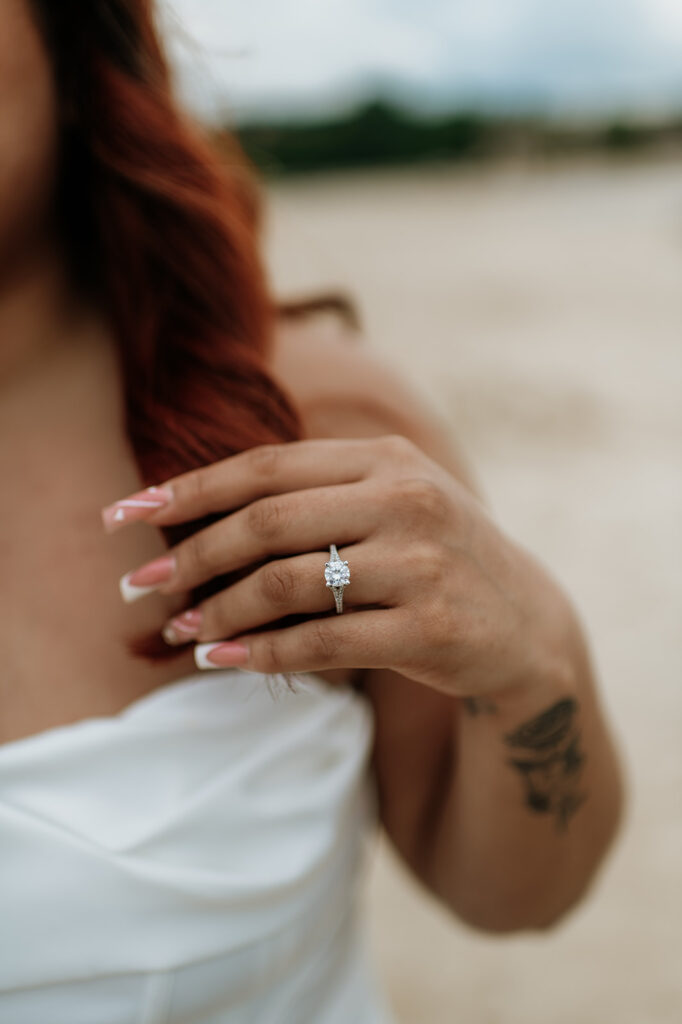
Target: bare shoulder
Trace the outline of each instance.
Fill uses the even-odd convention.
[[[279,324],[271,361],[272,372],[295,400],[302,415],[306,437],[370,437],[388,433],[398,433],[409,438],[428,455],[443,466],[482,500],[482,489],[470,464],[447,423],[430,408],[428,401],[407,379],[407,374],[394,367],[371,346],[366,337],[351,329],[336,317],[312,316],[303,321]]]

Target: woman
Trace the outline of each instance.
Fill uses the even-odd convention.
[[[390,1019],[366,965],[356,893],[364,843],[376,815],[415,876],[461,919],[488,932],[546,928],[584,895],[616,833],[623,799],[620,766],[600,705],[583,628],[568,597],[537,561],[496,526],[461,456],[404,382],[364,351],[275,310],[263,276],[257,239],[258,200],[235,146],[224,169],[174,104],[148,0],[2,0],[0,46],[0,440],[5,491],[2,550],[4,679],[0,739],[1,952],[0,1019],[16,1024],[117,1022],[373,1022]],[[281,673],[291,688],[267,685]]]

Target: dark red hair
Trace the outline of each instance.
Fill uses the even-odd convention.
[[[180,473],[263,443],[291,441],[302,436],[301,422],[294,404],[265,368],[277,310],[270,297],[259,249],[259,194],[236,139],[220,159],[196,125],[182,114],[173,97],[168,69],[155,26],[152,0],[33,0],[53,60],[61,105],[62,147],[57,202],[73,272],[79,286],[96,295],[109,318],[118,341],[124,388],[126,428],[144,485],[157,484]],[[158,636],[138,638],[134,652],[154,659],[179,654]],[[193,593],[196,602],[243,576],[243,572],[215,579]],[[207,519],[164,530],[171,545],[212,521]]]

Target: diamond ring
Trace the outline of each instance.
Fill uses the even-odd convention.
[[[335,544],[330,544],[330,560],[325,563],[325,567],[324,574],[326,586],[332,589],[334,595],[337,613],[343,612],[343,593],[344,587],[350,583],[350,571],[348,566],[348,562],[340,559]]]

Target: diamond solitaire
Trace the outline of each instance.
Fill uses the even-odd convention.
[[[350,570],[347,561],[340,560],[336,546],[332,544],[330,547],[330,561],[325,563],[325,567],[324,574],[326,586],[332,589],[335,600],[337,613],[343,612],[343,590],[350,582]]]

